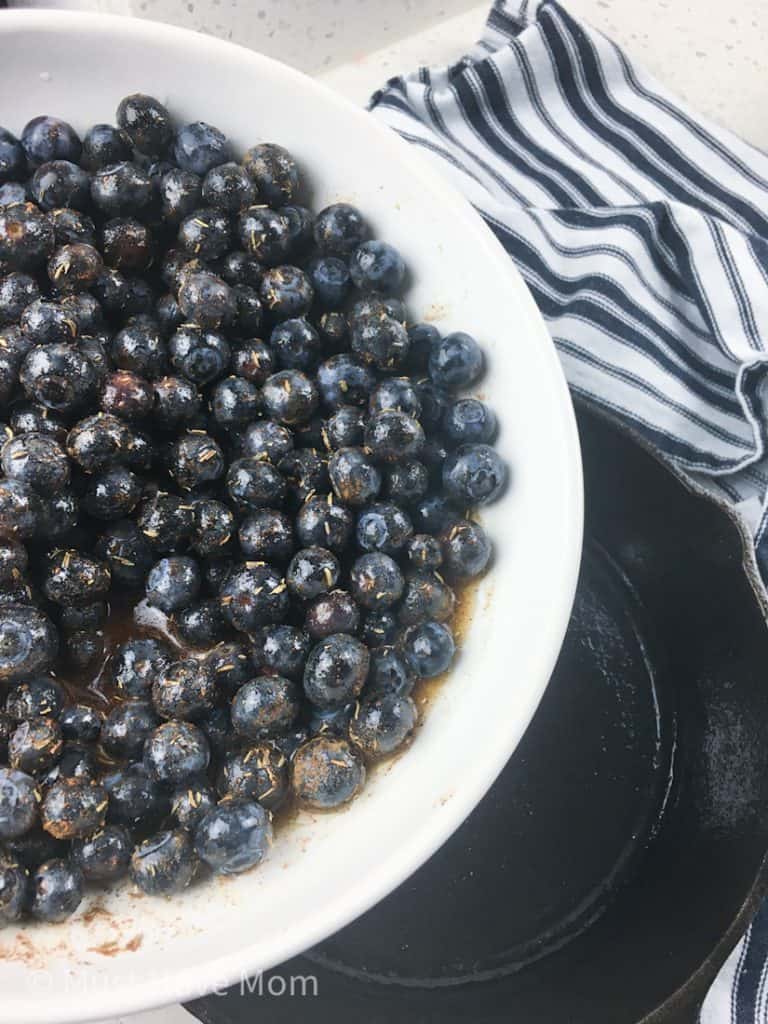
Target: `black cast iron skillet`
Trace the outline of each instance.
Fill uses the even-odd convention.
[[[579,413],[587,498],[586,543],[578,596],[557,671],[523,742],[484,801],[445,846],[394,894],[342,932],[273,974],[317,977],[318,997],[270,997],[267,976],[258,994],[243,997],[238,989],[191,1004],[190,1010],[209,1024],[328,1022],[333,1024],[513,1021],[524,1024],[693,1024],[705,992],[768,888],[768,631],[741,529],[723,507],[692,491],[635,442],[583,408]],[[482,736],[471,743],[457,757],[482,756]]]

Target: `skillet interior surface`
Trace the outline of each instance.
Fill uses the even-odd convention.
[[[207,1024],[236,1024],[257,1019],[289,1024],[311,1017],[318,1022],[520,1021],[526,1024],[682,1024],[692,1021],[711,981],[747,923],[766,887],[765,857],[768,846],[768,693],[763,672],[768,660],[768,628],[747,574],[741,530],[718,504],[691,491],[645,450],[583,407],[579,413],[586,491],[586,539],[580,584],[569,630],[553,680],[522,743],[484,801],[437,854],[385,901],[317,948],[272,972],[289,982],[292,976],[315,976],[318,991],[309,1006],[296,987],[292,999],[268,974],[251,996],[238,989],[189,1005]],[[458,758],[482,757],[482,736],[469,736]]]

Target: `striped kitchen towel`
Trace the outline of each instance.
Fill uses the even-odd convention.
[[[475,206],[515,261],[547,321],[572,390],[629,425],[686,474],[736,505],[751,529],[764,582],[768,574],[768,156],[688,109],[604,36],[574,19],[554,0],[496,0],[482,39],[468,56],[450,68],[425,68],[392,80],[371,99],[371,112],[424,152]],[[768,1024],[768,903],[722,970],[704,1006],[701,1024]]]
[[[682,470],[736,505],[752,529],[764,581],[768,576],[768,156],[690,110],[604,36],[574,19],[554,0],[496,0],[483,37],[471,54],[449,68],[425,68],[392,80],[371,99],[372,112],[425,153],[479,211],[515,261],[547,321],[572,390],[626,422]]]

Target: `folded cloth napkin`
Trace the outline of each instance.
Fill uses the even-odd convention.
[[[768,156],[690,110],[604,36],[574,19],[555,0],[496,0],[483,37],[471,54],[449,68],[425,68],[392,80],[371,99],[371,112],[424,152],[478,210],[519,267],[550,329],[572,390],[632,427],[678,468],[737,507],[751,529],[764,582],[768,572]],[[702,1015],[703,1024],[768,1022],[768,907],[764,907],[712,990]]]

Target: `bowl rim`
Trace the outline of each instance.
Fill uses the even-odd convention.
[[[545,668],[511,727],[498,726],[481,762],[451,801],[450,813],[434,817],[431,829],[404,843],[398,855],[383,861],[375,876],[351,887],[335,913],[307,918],[300,936],[287,936],[275,946],[273,961],[256,960],[255,948],[247,945],[218,957],[214,948],[203,972],[196,966],[174,968],[163,978],[153,977],[144,984],[100,988],[84,995],[72,993],[52,1011],[49,996],[14,1001],[11,1010],[21,1009],[23,1016],[12,1019],[34,1024],[94,1020],[117,1014],[136,1013],[169,1003],[169,989],[174,1001],[190,999],[282,963],[339,930],[394,890],[424,863],[459,826],[487,792],[516,747],[535,712],[553,670],[568,624],[580,567],[584,511],[582,469],[576,420],[568,388],[549,331],[513,261],[468,201],[433,169],[423,156],[369,114],[323,83],[253,49],[185,28],[129,16],[77,11],[52,11],[48,9],[12,9],[0,13],[0,39],[16,32],[55,31],[63,46],[67,36],[108,34],[150,43],[191,48],[253,62],[290,88],[292,83],[308,83],[321,101],[378,135],[383,148],[431,192],[474,239],[478,250],[506,276],[516,301],[525,307],[527,333],[534,333],[552,372],[547,386],[558,390],[559,423],[553,424],[553,433],[559,438],[565,472],[561,485],[564,502],[560,540],[561,568],[557,587],[552,589],[549,610],[550,643],[540,659]]]

